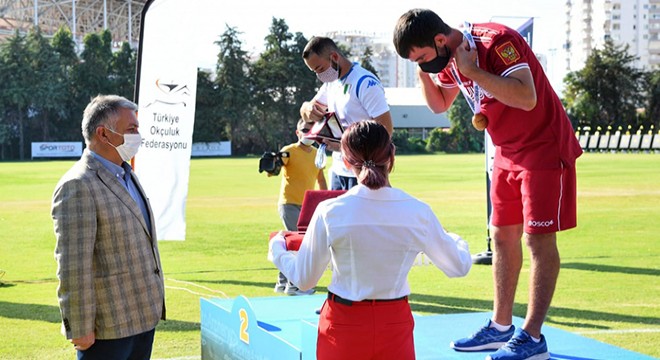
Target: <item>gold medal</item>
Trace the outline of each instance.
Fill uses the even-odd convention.
[[[477,113],[476,115],[475,113],[472,119],[472,124],[474,128],[480,131],[481,131],[485,130],[488,125],[488,119],[485,115],[481,113]]]

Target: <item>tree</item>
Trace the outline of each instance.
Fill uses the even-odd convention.
[[[69,70],[80,61],[76,52],[76,46],[70,30],[65,26],[61,26],[53,36],[51,45],[59,55],[59,63]]]
[[[436,152],[441,151],[448,152],[447,149],[451,148],[452,145],[449,131],[446,131],[441,128],[435,128],[429,132],[426,145],[426,151],[431,152]]]
[[[112,55],[111,46],[112,46],[110,33],[107,30],[100,34],[90,33],[83,38],[84,48],[80,56],[80,61],[75,64],[73,70],[72,95],[71,114],[73,114],[72,120],[75,119],[78,123],[86,105],[93,97],[99,94],[108,94],[112,92],[112,86],[110,78],[110,67],[112,59]]]
[[[74,69],[80,60],[76,52],[76,46],[71,33],[67,27],[62,25],[54,35],[51,42],[53,49],[57,55],[57,62],[59,69],[56,81],[65,85],[60,90],[62,98],[62,107],[56,115],[51,119],[53,126],[57,129],[57,133],[53,134],[59,141],[79,141],[81,138],[80,121],[81,117],[81,106],[74,95],[75,94],[74,81]]]
[[[449,109],[447,114],[451,124],[451,133],[452,141],[455,147],[455,152],[463,153],[464,152],[484,152],[484,133],[475,129],[472,125],[472,119],[473,113],[468,104],[460,93]]]
[[[31,93],[29,110],[30,117],[34,119],[35,132],[33,136],[35,140],[47,141],[52,139],[51,132],[55,124],[52,120],[64,109],[66,97],[65,89],[67,85],[60,76],[60,69],[58,55],[48,40],[44,38],[39,27],[34,27],[29,32],[26,39],[26,48],[29,59],[29,67],[34,79],[28,84]]]
[[[441,151],[449,153],[484,152],[484,133],[475,129],[472,125],[471,121],[473,114],[467,102],[463,99],[460,93],[449,109],[447,114],[451,125],[449,132],[441,129],[434,129],[428,136],[426,149],[429,151]]]
[[[113,55],[111,34],[107,31],[96,34],[88,34],[84,39],[85,49],[79,58],[70,30],[63,26],[54,35],[50,41],[45,38],[38,27],[32,28],[25,37],[17,32],[0,45],[0,82],[3,87],[0,93],[0,159],[14,158],[25,159],[31,141],[81,141],[80,120],[83,110],[90,98],[100,93],[117,93],[132,99],[135,74],[135,53],[127,44],[122,44],[122,48]]]
[[[226,30],[215,43],[220,47],[216,69],[216,78],[215,83],[217,87],[218,120],[228,127],[227,131],[232,142],[232,153],[237,153],[241,139],[240,134],[248,132],[241,129],[248,128],[244,125],[251,116],[250,110],[252,82],[248,76],[250,67],[248,53],[242,49],[242,43],[238,37],[239,33],[236,28],[226,26]]]
[[[343,43],[336,42],[336,44],[341,54],[348,59],[350,59],[353,57],[350,45]],[[357,56],[356,58],[352,61],[356,61],[357,60]]]
[[[637,125],[636,109],[642,106],[643,100],[642,83],[644,79],[643,72],[633,66],[636,57],[628,54],[628,45],[622,46],[616,46],[609,39],[605,44],[603,49],[597,49],[589,56],[583,69],[568,74],[565,78],[566,87],[564,94],[568,114],[581,126],[600,127],[605,128],[609,126],[616,127],[630,124]]]
[[[106,30],[100,34],[92,33],[86,35],[83,40],[84,45],[84,49],[80,56],[82,61],[76,64],[74,71],[74,81],[77,99],[80,104],[86,104],[90,98],[100,94],[107,94],[112,92],[112,85],[110,79],[110,72],[113,56],[111,48],[112,44],[112,39],[109,31]]]
[[[220,117],[221,111],[217,101],[219,96],[216,84],[212,81],[210,73],[198,69],[197,78],[197,84],[195,114],[195,118],[193,136],[193,142],[214,142],[229,139],[229,132],[230,128],[224,120]]]
[[[371,72],[378,78],[378,74],[372,63],[373,49],[369,46],[367,46],[363,54],[360,65],[365,69]]]
[[[273,18],[271,23],[270,32],[265,38],[265,50],[252,67],[251,77],[255,82],[255,86],[253,98],[257,106],[255,110],[255,120],[252,125],[254,132],[258,137],[253,139],[253,143],[261,145],[262,149],[254,148],[255,151],[277,150],[284,145],[295,140],[295,131],[297,122],[300,117],[299,112],[300,104],[296,102],[297,85],[292,80],[292,75],[301,69],[300,63],[303,63],[300,54],[295,52],[297,48],[297,42],[292,42],[293,36],[284,20]]]
[[[0,94],[0,100],[5,110],[2,122],[5,122],[5,128],[9,128],[9,138],[18,138],[18,155],[20,160],[25,159],[26,142],[25,139],[27,123],[27,114],[31,96],[31,89],[28,87],[32,80],[31,71],[29,64],[29,54],[24,42],[25,38],[16,31],[0,49],[0,63],[3,65],[0,71],[0,82],[3,86],[3,90]]]
[[[3,160],[7,158],[7,153],[9,149],[9,145],[12,138],[11,124],[7,121],[5,119],[6,110],[3,103],[0,100],[0,160]],[[3,66],[2,62],[0,62],[0,68],[4,67]]]
[[[136,55],[134,50],[130,46],[129,42],[123,42],[119,51],[115,52],[112,57],[110,69],[111,87],[113,88],[112,93],[122,96],[128,99],[133,99],[135,91],[136,63]]]
[[[315,75],[306,65],[302,57],[302,54],[308,41],[299,31],[294,36],[294,42],[292,45],[291,51],[293,56],[293,61],[290,65],[290,82],[295,85],[293,103],[299,108],[306,101],[308,101],[313,98],[321,84]]]
[[[646,80],[647,98],[645,110],[645,115],[647,123],[644,128],[650,128],[650,125],[654,125],[655,129],[660,129],[660,70],[656,69],[646,74]]]
[[[426,153],[426,143],[419,137],[411,137],[407,129],[395,129],[392,134],[392,141],[396,147],[396,154],[411,154]]]

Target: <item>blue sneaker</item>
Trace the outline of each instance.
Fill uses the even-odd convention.
[[[539,343],[536,343],[527,332],[518,328],[513,336],[505,345],[495,352],[486,357],[486,360],[546,360],[551,358],[547,349],[547,344],[543,335],[541,335],[541,339]]]
[[[457,351],[471,351],[492,350],[496,350],[498,349],[507,343],[514,333],[515,328],[512,324],[508,331],[501,332],[491,326],[491,320],[489,319],[484,326],[477,332],[468,337],[457,340],[450,343],[451,348]]]

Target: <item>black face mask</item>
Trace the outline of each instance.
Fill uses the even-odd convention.
[[[449,62],[451,56],[449,48],[446,45],[444,46],[446,55],[443,56],[439,55],[437,47],[435,47],[437,56],[433,59],[429,61],[418,64],[421,70],[426,73],[439,73],[446,67]]]

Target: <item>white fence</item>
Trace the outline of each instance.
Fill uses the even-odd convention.
[[[583,150],[593,152],[612,151],[635,152],[660,152],[660,133],[654,133],[650,131],[646,133],[639,131],[633,134],[628,132],[624,133],[617,131],[610,133],[609,131],[602,133],[598,131],[591,133],[587,132],[580,134],[579,131],[576,135]]]

